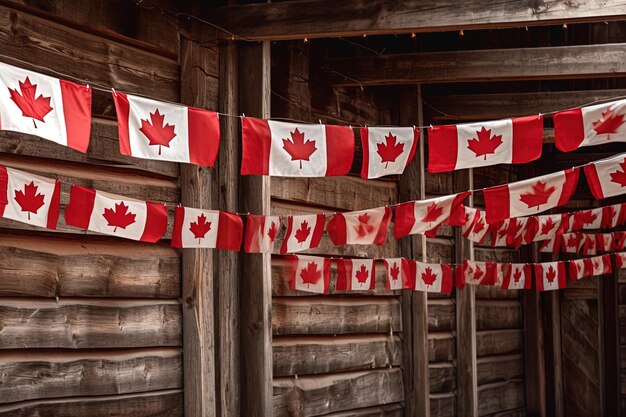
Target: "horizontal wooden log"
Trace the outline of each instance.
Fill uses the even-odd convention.
[[[523,417],[527,416],[526,409],[524,408],[518,408],[520,409],[511,410],[507,410],[502,412],[498,412],[490,414],[485,415],[484,417]]]
[[[176,18],[160,12],[156,9],[144,8],[122,0],[115,0],[111,2],[97,2],[83,1],[79,2],[68,0],[51,3],[42,3],[35,0],[2,0],[2,4],[75,28],[81,31],[92,33],[106,38],[110,38],[143,49],[151,50],[158,54],[166,55],[175,59],[178,52],[178,31]]]
[[[506,330],[492,330],[478,331],[476,336],[477,344],[477,358],[495,355],[514,353],[519,352],[523,350],[523,331],[520,329],[508,329]]]
[[[290,281],[292,272],[284,258],[280,256],[272,256],[272,296],[315,296],[316,294],[308,292],[290,289]],[[337,272],[337,264],[331,261],[331,273],[329,294],[340,294],[364,296],[380,295],[387,296],[399,295],[400,291],[387,290],[385,287],[387,280],[387,275],[386,268],[380,260],[375,266],[376,271],[375,280],[376,288],[372,290],[360,291],[336,290]]]
[[[391,329],[395,332],[401,331],[400,303],[396,298],[377,297],[365,298],[351,298],[306,297],[308,298],[274,298],[272,305],[272,330],[274,335],[305,335],[367,333],[389,333]]]
[[[452,362],[456,357],[456,348],[454,335],[450,332],[428,332],[428,343],[429,361],[430,363],[441,362]]]
[[[438,364],[430,364],[428,368],[429,370],[429,388],[431,394],[438,393],[445,393],[454,391],[456,388],[456,369],[452,363],[440,363]]]
[[[180,296],[180,256],[176,250],[166,245],[141,243],[122,240],[110,240],[86,239],[0,234],[0,296],[73,297],[123,297],[146,298],[176,298]]]
[[[354,409],[347,411],[328,414],[324,417],[404,417],[404,407],[400,404],[390,404],[388,405],[378,406],[358,409]]]
[[[511,355],[502,355],[477,359],[477,374],[478,386],[493,383],[521,379],[524,374],[524,359],[522,354],[515,354]]]
[[[274,389],[273,404],[275,417],[297,415],[316,416],[341,411],[402,401],[403,395],[402,373],[399,368],[392,369],[334,374],[321,376],[309,376],[296,379],[292,378],[274,378]]]
[[[77,397],[37,400],[9,404],[0,406],[0,414],[4,417],[29,417],[52,416],[77,417],[109,417],[113,415],[120,417],[175,417],[183,415],[183,393],[181,389],[120,395]]]
[[[51,300],[4,298],[0,300],[0,349],[37,348],[65,348],[74,349],[83,348],[169,346],[181,346],[181,307],[177,301],[161,300],[139,300],[125,301],[119,300],[61,299],[57,301]]]
[[[508,329],[523,328],[522,311],[520,302],[516,300],[488,300],[476,300],[476,312],[477,330]]]
[[[520,93],[434,96],[428,98],[428,102],[434,107],[440,110],[446,114],[434,112],[430,115],[432,120],[440,122],[455,122],[497,119],[519,116],[525,116],[551,112],[581,106],[596,100],[604,100],[626,95],[626,90],[621,89],[609,90],[565,91]],[[551,116],[547,113],[546,118]]]
[[[340,86],[358,86],[400,84],[418,84],[505,81],[516,80],[538,80],[616,77],[626,73],[626,44],[620,43],[612,44],[498,49],[375,55],[333,59],[329,60],[327,64],[334,72],[330,80],[332,84]]]
[[[47,398],[123,394],[170,389],[182,388],[182,356],[179,348],[160,348],[158,349],[146,349],[99,351],[88,350],[72,351],[15,351],[3,352],[0,358],[0,403],[7,403]]]
[[[442,393],[438,394],[430,394],[430,415],[434,417],[454,417],[457,415],[456,410],[456,395],[453,393]]]
[[[276,199],[301,203],[343,211],[353,211],[393,204],[397,203],[397,183],[392,181],[374,180],[365,180],[358,177],[349,176],[345,177],[303,178],[273,178],[271,182],[271,198]]]
[[[178,65],[175,60],[158,56],[108,39],[101,38],[24,13],[0,5],[0,48],[4,55],[20,57],[27,56],[30,64],[41,66],[76,77],[92,85],[101,85],[113,87],[119,90],[131,93],[140,93],[154,98],[175,101],[179,99],[178,74]]]
[[[417,2],[410,0],[395,1],[387,0],[378,2],[374,5],[367,3],[355,3],[348,0],[336,1],[330,4],[322,0],[309,0],[296,3],[280,3],[233,6],[207,11],[204,16],[230,31],[222,34],[229,39],[231,32],[251,40],[281,40],[323,37],[360,36],[364,34],[395,34],[421,32],[457,31],[461,29],[484,29],[513,28],[527,26],[554,25],[563,23],[619,20],[626,12],[626,4],[616,0],[610,2],[595,0],[586,3],[584,8],[566,1],[558,1],[548,4],[529,3],[512,1],[500,2],[491,1],[487,3],[478,1],[465,2],[449,1],[443,4],[434,0]]]
[[[496,248],[490,248],[485,247],[477,246],[474,251],[475,255],[475,259],[479,261],[485,261],[505,263],[512,263],[519,262],[520,258],[519,253],[516,249],[502,247]]]
[[[433,263],[448,263],[453,262],[453,254],[454,248],[452,239],[440,238],[428,238],[426,241],[426,262]]]
[[[484,385],[478,387],[478,415],[483,416],[495,413],[524,407],[525,403],[525,391],[523,379],[514,381]]]
[[[428,299],[428,330],[436,332],[455,329],[456,323],[456,311],[454,302],[450,299]]]
[[[399,337],[386,335],[352,335],[348,336],[326,337],[286,337],[274,338],[272,345],[273,361],[273,377],[296,375],[318,374],[379,368],[386,368],[390,366],[399,366],[402,362],[402,351]]]

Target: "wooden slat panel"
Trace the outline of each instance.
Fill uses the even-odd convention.
[[[477,377],[479,385],[483,385],[497,382],[508,381],[515,379],[522,379],[524,372],[524,364],[523,357],[520,353],[513,355],[505,355],[486,358],[482,358],[477,361]]]
[[[519,408],[524,406],[524,384],[522,380],[484,385],[478,388],[479,405],[479,415],[483,416],[495,413]]]
[[[341,299],[318,297],[309,297],[305,298],[273,298],[272,329],[274,335],[299,334],[299,335],[365,333],[388,333],[391,329],[395,332],[401,331],[400,305],[397,299],[380,297],[373,298]]]
[[[505,329],[521,328],[523,326],[522,319],[522,313],[521,304],[517,301],[496,301],[478,300],[476,303],[476,317],[478,330]]]
[[[486,82],[490,81],[567,79],[605,77],[616,77],[626,72],[626,44],[606,44],[550,47],[518,48],[440,52],[375,55],[330,60],[327,65],[340,75],[333,75],[330,81],[333,85],[348,86],[400,84],[462,82]]]
[[[327,375],[315,377],[289,378],[279,378],[274,380],[274,388],[273,405],[275,417],[288,416],[298,413],[302,415],[311,416],[323,415],[332,412],[403,401],[402,376],[400,369],[395,368],[388,370],[381,370]]]
[[[518,329],[512,330],[509,329],[505,330],[497,330],[477,331],[477,354],[478,358],[494,355],[511,353],[515,352],[519,352],[523,350],[523,331]]]
[[[445,393],[443,394],[430,394],[430,415],[434,417],[456,417],[456,396],[452,393]]]
[[[588,1],[583,8],[565,1],[558,1],[548,4],[529,3],[513,1],[498,2],[464,1],[448,1],[443,4],[434,0],[416,2],[410,0],[394,1],[390,0],[380,1],[374,5],[369,3],[357,3],[347,0],[342,0],[329,3],[323,0],[309,0],[296,3],[285,2],[231,7],[208,11],[205,16],[230,31],[248,39],[259,40],[275,40],[346,36],[360,36],[364,33],[373,34],[398,34],[403,33],[452,31],[462,29],[501,28],[546,25],[577,21],[586,22],[617,20],[626,13],[626,4],[620,1]]]
[[[0,349],[33,348],[93,348],[114,347],[181,346],[181,306],[175,301],[153,300],[147,301],[135,300],[131,301],[62,299],[58,301],[43,301],[35,299],[15,299],[5,298],[0,300]]]
[[[27,56],[33,65],[39,65],[74,76],[93,84],[100,84],[129,92],[138,92],[155,98],[174,101],[178,101],[178,64],[173,60],[164,58],[143,51],[59,25],[40,18],[0,6],[0,47],[4,55],[20,57]]]
[[[443,364],[432,364],[428,366],[429,374],[429,383],[430,393],[442,393],[453,392],[456,388],[456,370],[453,364],[445,363]]]
[[[183,395],[182,390],[169,390],[145,393],[108,396],[100,396],[65,398],[50,400],[37,400],[11,404],[0,406],[0,415],[8,417],[29,417],[52,416],[77,417],[109,417],[113,415],[120,417],[180,417],[183,413]]]
[[[438,300],[428,299],[428,327],[429,331],[435,331],[452,330],[456,328],[456,311],[454,302],[450,299],[436,299]]]
[[[168,246],[117,240],[77,239],[76,238],[15,236],[0,234],[0,296],[73,297],[71,296],[95,297],[177,298],[180,294],[180,259],[177,251]]]
[[[20,351],[4,352],[0,358],[0,403],[7,403],[57,397],[61,392],[64,397],[119,394],[182,388],[182,360],[180,348],[161,348],[159,349],[146,349],[103,351],[40,351]]]
[[[456,356],[455,343],[454,334],[447,332],[443,332],[437,333],[433,332],[429,332],[428,342],[429,344],[429,362],[448,362],[454,360]]]
[[[364,408],[362,409],[353,409],[345,412],[341,412],[328,414],[324,417],[402,417],[405,415],[404,411],[404,407],[400,404],[390,404],[381,406]]]
[[[399,366],[402,361],[402,352],[399,337],[384,335],[353,335],[349,336],[327,337],[304,337],[274,338],[272,346],[273,360],[273,377],[295,375],[317,374],[377,368],[385,368],[389,366]]]

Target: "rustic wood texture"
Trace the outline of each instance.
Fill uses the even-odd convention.
[[[389,0],[379,1],[374,5],[367,3],[356,3],[345,0],[328,3],[322,0],[309,0],[296,3],[283,2],[230,7],[207,11],[205,16],[229,31],[252,40],[281,40],[323,37],[360,36],[364,34],[393,34],[425,32],[457,31],[461,29],[491,29],[528,26],[556,25],[568,22],[589,22],[619,20],[626,12],[626,4],[616,0],[605,2],[594,0],[586,3],[584,9],[565,1],[546,3],[508,1],[470,2],[448,1],[443,4],[434,0],[417,2],[412,0],[394,1]],[[225,37],[231,36],[224,32]]]
[[[176,346],[182,345],[181,306],[174,300],[109,300],[64,298],[57,301],[25,298],[1,298],[0,303],[0,323],[2,323],[2,338],[0,338],[0,349],[37,348],[67,348],[65,349],[120,347]]]
[[[275,378],[274,383],[274,396],[273,415],[277,417],[282,416],[302,415],[311,416],[324,415],[332,412],[402,401],[403,397],[402,384],[402,374],[399,368],[394,369],[366,371],[318,376],[310,376],[295,378]],[[348,391],[352,395],[344,395]]]
[[[144,349],[105,351],[90,350],[73,352],[64,351],[58,352],[44,351],[4,351],[0,363],[0,404],[57,397],[61,391],[65,397],[124,394],[147,391],[153,391],[182,388],[182,357],[180,348],[160,348],[156,349]]]
[[[600,335],[599,341],[600,349],[600,370],[602,377],[601,389],[602,395],[603,414],[619,416],[621,410],[620,399],[621,393],[624,388],[621,377],[620,360],[619,307],[618,294],[619,286],[617,269],[613,258],[613,273],[598,280],[598,291]]]
[[[439,52],[376,55],[364,57],[332,59],[326,64],[336,72],[330,81],[333,85],[345,86],[432,83],[486,82],[490,81],[566,79],[604,77],[618,77],[625,72],[626,44],[607,44],[605,45],[579,45],[575,46],[519,48]]]

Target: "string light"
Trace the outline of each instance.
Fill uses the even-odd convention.
[[[464,36],[464,31],[462,28],[459,33],[460,36]]]
[[[414,33],[411,33],[411,38],[416,38],[416,33],[412,32]]]
[[[303,43],[308,43],[309,42],[307,37],[305,37],[303,41],[305,42]]]
[[[565,31],[567,28],[568,28],[566,23],[564,24],[562,25],[564,26],[562,26]]]

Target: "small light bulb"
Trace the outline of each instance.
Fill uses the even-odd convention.
[[[567,27],[568,29],[567,24],[563,24],[563,29],[567,29]]]
[[[308,38],[305,37],[304,39],[304,43],[308,43]]]
[[[464,36],[464,31],[462,28],[459,33],[460,36]]]
[[[416,33],[411,33],[411,38],[416,38]]]
[[[365,38],[367,37],[367,35],[365,32],[362,37]]]

